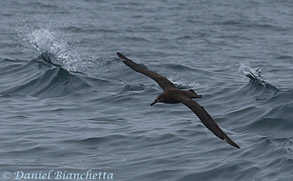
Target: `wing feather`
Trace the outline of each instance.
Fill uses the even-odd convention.
[[[204,125],[212,132],[218,137],[223,140],[224,140],[229,144],[239,149],[240,149],[239,145],[238,145],[229,138],[221,129],[215,122],[212,117],[208,114],[204,108],[197,103],[191,99],[183,97],[180,97],[178,101],[182,103],[186,106],[190,108],[199,118]]]
[[[174,84],[171,82],[165,77],[152,71],[148,70],[137,64],[123,55],[121,53],[117,52],[118,57],[122,60],[123,63],[132,69],[149,77],[156,81],[163,90],[165,90],[171,88],[175,88]]]

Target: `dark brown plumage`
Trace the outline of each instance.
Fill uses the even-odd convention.
[[[235,147],[240,149],[240,147],[227,136],[219,127],[214,121],[212,117],[207,113],[205,109],[196,102],[191,99],[194,98],[201,98],[201,95],[197,95],[193,90],[186,91],[176,88],[173,83],[168,80],[167,78],[152,71],[148,70],[137,64],[123,55],[121,53],[117,52],[118,57],[121,59],[124,64],[128,66],[132,69],[149,77],[156,81],[164,91],[162,94],[158,95],[154,102],[151,105],[151,106],[159,102],[174,104],[175,103],[181,103],[190,108],[199,118],[204,125],[218,137],[223,140],[224,140],[229,144]]]

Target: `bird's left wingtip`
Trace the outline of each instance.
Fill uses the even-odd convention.
[[[128,58],[124,56],[124,55],[118,52],[117,51],[117,56],[123,61],[127,61],[128,59]]]

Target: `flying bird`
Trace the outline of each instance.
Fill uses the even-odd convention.
[[[219,138],[225,141],[229,144],[239,149],[241,148],[227,136],[215,122],[213,119],[204,108],[204,107],[199,105],[196,101],[192,100],[194,98],[201,98],[202,96],[195,93],[195,91],[191,89],[187,91],[176,88],[174,84],[165,77],[152,71],[148,70],[129,59],[117,51],[118,58],[119,57],[123,63],[132,69],[149,77],[156,81],[163,90],[163,93],[157,96],[153,103],[151,103],[151,106],[159,102],[171,104],[179,103],[183,104],[192,110],[199,118],[204,125]]]

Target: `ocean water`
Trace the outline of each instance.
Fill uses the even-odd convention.
[[[144,0],[140,1],[74,0],[70,1],[14,0],[1,0],[0,5],[0,168],[0,180],[87,180],[84,178],[73,178],[73,174],[91,174],[88,180],[151,181],[187,181],[221,180],[293,181],[293,2],[288,0],[280,1],[265,0],[235,1],[231,0],[215,1],[162,1]],[[215,137],[188,108],[181,104],[176,105],[160,104],[151,107],[150,104],[162,90],[154,81],[126,67],[116,56],[116,52],[121,52],[136,62],[167,77],[182,89],[193,89],[204,97],[196,100],[210,113],[217,123],[242,148],[238,150]]]

